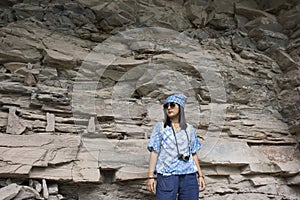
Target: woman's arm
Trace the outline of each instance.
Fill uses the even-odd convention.
[[[154,174],[156,164],[158,156],[158,153],[153,150],[150,153],[149,169],[148,172],[147,188],[149,192],[155,193],[156,187],[156,182]]]
[[[204,177],[201,169],[200,166],[197,154],[196,153],[192,155],[192,156],[197,167],[198,173],[198,180],[201,192],[202,191],[205,189],[206,185]]]

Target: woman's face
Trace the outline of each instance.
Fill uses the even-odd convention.
[[[175,103],[171,102],[172,103],[168,103],[164,105],[164,108],[168,117],[171,119],[175,118],[179,116],[179,105]]]

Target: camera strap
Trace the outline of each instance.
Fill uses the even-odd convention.
[[[172,127],[173,134],[175,138],[176,147],[178,155],[181,155],[179,151],[179,149],[177,139],[176,134],[172,125],[171,129]],[[184,130],[187,138],[188,143],[189,155],[190,153],[190,141],[186,130]]]

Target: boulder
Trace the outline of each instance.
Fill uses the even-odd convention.
[[[5,187],[1,188],[0,189],[0,199],[6,200],[10,200],[17,196],[17,195],[21,189],[21,187],[14,183],[12,184],[11,184]]]

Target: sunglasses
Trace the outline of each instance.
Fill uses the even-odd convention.
[[[170,108],[174,108],[176,105],[176,103],[172,102],[170,103],[168,103],[163,106],[164,109],[168,109],[170,106]]]

